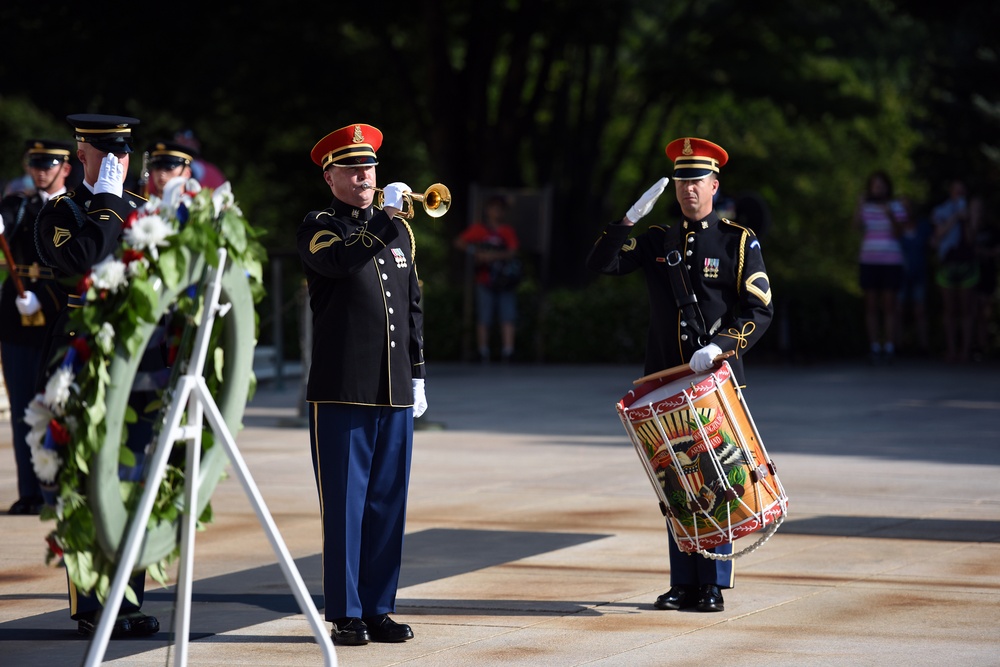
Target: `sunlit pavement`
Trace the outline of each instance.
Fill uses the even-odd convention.
[[[668,536],[656,497],[614,407],[642,371],[631,366],[431,365],[426,389],[430,406],[416,434],[404,561],[395,619],[412,625],[416,638],[401,644],[336,647],[336,661],[350,666],[623,665],[1000,665],[996,634],[1000,611],[1000,366],[901,361],[889,368],[862,365],[756,366],[749,362],[746,401],[790,502],[785,522],[767,542],[736,560],[736,587],[725,592],[725,612],[657,611],[651,603],[669,587],[666,551]],[[324,659],[241,483],[231,475],[213,494],[215,521],[196,537],[188,665],[322,665]],[[237,443],[286,546],[322,615],[319,516],[297,377],[264,384],[249,406]],[[0,515],[0,663],[7,665],[81,665],[89,647],[66,612],[64,573],[44,565],[44,536],[51,527],[35,518]],[[106,646],[106,665],[165,665],[178,657],[172,634],[176,587],[149,587],[144,610],[159,617],[162,631],[149,639],[113,640]],[[5,508],[17,497],[8,424],[2,424],[0,503]],[[756,541],[750,536],[736,542],[737,552]]]

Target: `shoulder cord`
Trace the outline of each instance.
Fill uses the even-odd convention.
[[[415,238],[412,229],[405,219],[400,218],[400,222],[404,225],[409,237],[411,245],[411,261],[415,263],[415,252],[416,254]]]

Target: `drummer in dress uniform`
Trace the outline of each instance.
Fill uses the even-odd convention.
[[[12,432],[18,484],[18,499],[7,512],[13,515],[38,515],[44,503],[39,482],[34,471],[27,437],[30,430],[23,417],[26,408],[35,394],[38,375],[43,369],[44,343],[63,305],[62,292],[54,282],[52,269],[41,262],[34,241],[34,224],[36,216],[47,201],[66,192],[66,181],[71,171],[70,155],[73,147],[70,143],[45,139],[28,139],[25,152],[26,170],[34,187],[34,193],[13,193],[0,201],[0,231],[6,238],[14,266],[7,268],[19,278],[24,293],[20,295],[14,278],[11,274],[4,280],[0,297],[0,356],[10,407]]]
[[[332,635],[337,644],[404,641],[414,637],[410,626],[392,621],[401,562],[414,420],[427,406],[424,396],[423,321],[412,231],[404,219],[395,217],[403,207],[402,193],[411,190],[405,183],[391,183],[384,188],[382,210],[374,206],[377,157],[383,134],[369,124],[353,124],[329,133],[312,148],[311,158],[320,168],[334,198],[325,209],[308,213],[297,229],[297,247],[307,280],[313,321],[313,347],[307,387],[312,458],[319,496],[323,534],[325,618],[334,624]]]
[[[49,266],[63,291],[66,304],[48,339],[46,361],[58,365],[55,355],[70,343],[74,334],[68,326],[69,311],[84,306],[84,297],[74,291],[75,285],[93,266],[113,253],[119,246],[124,223],[130,214],[146,202],[141,196],[123,189],[132,147],[132,131],[139,123],[138,119],[124,116],[97,114],[80,114],[67,117],[77,142],[77,155],[84,168],[84,180],[74,191],[51,199],[41,210],[35,222],[34,237],[41,259]],[[138,599],[138,605],[123,599],[112,633],[112,637],[143,636],[159,632],[158,619],[140,612],[144,592],[145,574],[143,570],[134,575],[129,582]],[[95,595],[85,594],[69,582],[70,616],[78,622],[78,633],[89,637],[95,632],[101,604]],[[146,446],[151,442],[153,431],[151,418],[144,418],[129,427],[127,445],[136,456],[136,466],[123,472],[131,479],[138,479],[141,474]],[[144,415],[146,404],[156,396],[154,391],[136,391],[131,394],[130,403],[139,415]],[[150,370],[147,358],[155,360],[155,355],[145,354],[139,370]],[[43,392],[47,374],[42,372],[40,381]]]
[[[633,236],[633,225],[650,212],[670,180],[662,177],[633,205],[623,219],[608,224],[587,257],[587,268],[607,275],[623,275],[639,270],[643,271],[652,308],[645,357],[645,375],[685,363],[698,374],[710,370],[719,354],[732,351],[729,363],[739,384],[744,385],[743,357],[766,331],[773,314],[770,287],[758,239],[752,230],[717,216],[712,201],[719,187],[718,174],[729,158],[724,148],[700,138],[686,137],[669,142],[665,152],[674,165],[675,194],[684,218],[674,225],[653,225]],[[695,608],[700,611],[720,611],[725,608],[721,590],[733,587],[732,560],[713,560],[698,554],[686,554],[670,539],[669,548],[671,588],[654,602],[658,609]],[[732,554],[731,542],[711,550],[717,554]]]

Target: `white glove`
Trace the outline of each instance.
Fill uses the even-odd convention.
[[[0,234],[3,234],[5,230],[5,226],[2,214],[0,214]]]
[[[23,296],[18,296],[15,301],[17,309],[21,315],[28,316],[35,314],[41,309],[41,305],[35,293],[30,291],[26,291]]]
[[[651,211],[655,203],[663,192],[669,182],[669,177],[664,177],[659,180],[643,194],[627,212],[626,217],[633,223],[637,222]]]
[[[407,192],[412,192],[411,188],[403,182],[395,182],[387,185],[383,190],[383,208],[389,207],[401,210],[403,203],[402,193]]]
[[[697,373],[703,373],[709,371],[714,365],[716,357],[720,355],[722,351],[720,347],[714,344],[710,344],[694,352],[689,363],[691,370]]]
[[[414,403],[413,410],[414,418],[419,418],[426,410],[428,406],[425,393],[425,379],[413,379],[412,382],[414,398]]]
[[[95,194],[106,193],[110,193],[121,197],[123,193],[123,187],[125,175],[125,170],[123,165],[113,153],[108,153],[102,160],[99,176],[95,184],[94,189]]]

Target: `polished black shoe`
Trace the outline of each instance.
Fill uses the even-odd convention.
[[[42,498],[19,498],[8,510],[8,515],[39,515],[44,504]]]
[[[667,610],[678,610],[693,607],[698,602],[697,588],[689,586],[673,586],[670,590],[657,598],[653,605],[658,609]]]
[[[116,620],[111,633],[111,638],[141,637],[156,634],[159,630],[159,623],[156,617],[146,615],[139,612],[132,612],[119,616]],[[78,619],[78,634],[85,637],[92,637],[97,630],[98,620],[95,613],[81,615]]]
[[[334,627],[331,636],[336,643],[344,645],[363,645],[368,644],[371,639],[367,626],[360,618],[341,618],[334,621]]]
[[[698,588],[698,594],[696,606],[697,610],[703,612],[715,612],[724,610],[724,600],[720,588],[715,585],[704,585]]]
[[[371,640],[377,642],[402,642],[413,638],[414,635],[410,626],[405,624],[400,624],[393,621],[388,614],[383,614],[373,617],[365,618],[364,622],[367,626]]]

